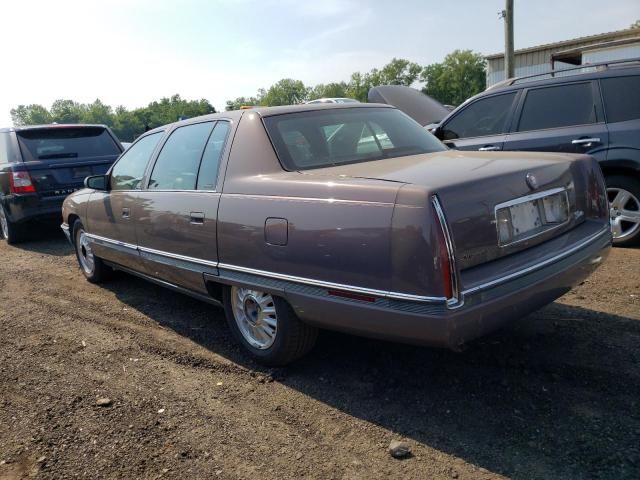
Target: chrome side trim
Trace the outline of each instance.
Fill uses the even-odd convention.
[[[386,207],[394,206],[394,203],[388,202],[379,202],[359,200],[354,200],[334,198],[330,197],[326,198],[302,197],[294,196],[264,195],[240,194],[229,193],[223,195],[224,197],[239,198],[265,199],[286,200],[318,203],[355,204],[360,205],[383,206],[388,206]]]
[[[446,218],[438,197],[435,194],[432,198],[432,203],[436,212],[445,241],[449,264],[449,268],[451,277],[452,297],[453,298],[447,299],[447,305],[451,308],[457,308],[462,306],[463,300],[460,296],[459,276],[457,270],[452,238],[450,232]]]
[[[612,235],[608,226],[597,232],[578,244],[563,252],[540,263],[499,278],[493,280],[463,291],[462,294],[464,296],[476,293],[488,289],[515,279],[541,269],[549,265],[569,256],[593,242],[604,236],[605,234]]]
[[[120,241],[111,239],[109,238],[87,233],[86,235],[92,240],[95,241],[118,246],[133,250],[138,251],[138,247],[135,245]]]
[[[207,266],[212,267],[218,267],[218,262],[201,259],[172,253],[149,248],[145,247],[137,246],[138,250],[143,253],[147,253],[174,259]]]
[[[424,296],[366,288],[324,281],[260,270],[223,263],[219,263],[217,268],[262,276],[271,278],[299,283],[325,288],[349,291],[378,297],[421,302],[438,303],[444,303],[447,299],[444,297],[438,297]]]
[[[70,228],[68,224],[64,223],[63,222],[60,226],[64,234],[69,242],[72,243]]]

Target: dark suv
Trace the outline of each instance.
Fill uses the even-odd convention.
[[[635,60],[586,66],[543,74],[548,78],[540,79],[540,75],[510,79],[468,100],[446,117],[432,133],[453,149],[492,151],[497,150],[542,151],[590,154],[598,160],[606,178],[615,246],[627,246],[640,244],[640,61]]]
[[[123,151],[121,144],[112,132],[104,125],[54,125],[7,128],[0,129],[0,235],[10,243],[19,242],[23,236],[26,223],[33,220],[60,220],[63,200],[68,194],[83,187],[84,178],[96,174],[104,174]]]

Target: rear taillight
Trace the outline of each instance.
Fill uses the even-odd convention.
[[[11,193],[33,193],[36,191],[30,176],[28,172],[24,171],[17,172],[12,172],[9,176],[9,184]]]
[[[454,305],[460,301],[456,267],[455,266],[455,259],[453,255],[453,244],[449,232],[444,212],[437,197],[435,195],[432,199],[434,209],[436,224],[436,233],[438,242],[437,259],[445,295],[449,304]]]

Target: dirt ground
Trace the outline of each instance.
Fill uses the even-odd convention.
[[[312,354],[288,369],[268,370],[249,362],[232,341],[220,310],[123,274],[101,287],[84,282],[64,237],[53,229],[40,239],[13,248],[0,241],[0,478],[245,478],[249,479],[498,478],[640,478],[640,249],[615,249],[605,265],[583,285],[556,303],[498,333],[471,344],[463,353],[406,346],[324,332]],[[409,442],[413,456],[397,461],[386,452],[389,442],[397,439]],[[98,407],[97,399],[108,397],[112,404]]]

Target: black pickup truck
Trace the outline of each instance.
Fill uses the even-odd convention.
[[[104,125],[52,125],[5,128],[0,128],[0,235],[10,243],[19,242],[23,237],[29,222],[36,221],[58,221],[61,217],[62,202],[67,195],[83,187],[84,177],[105,173],[122,152],[123,148],[115,135]]]

